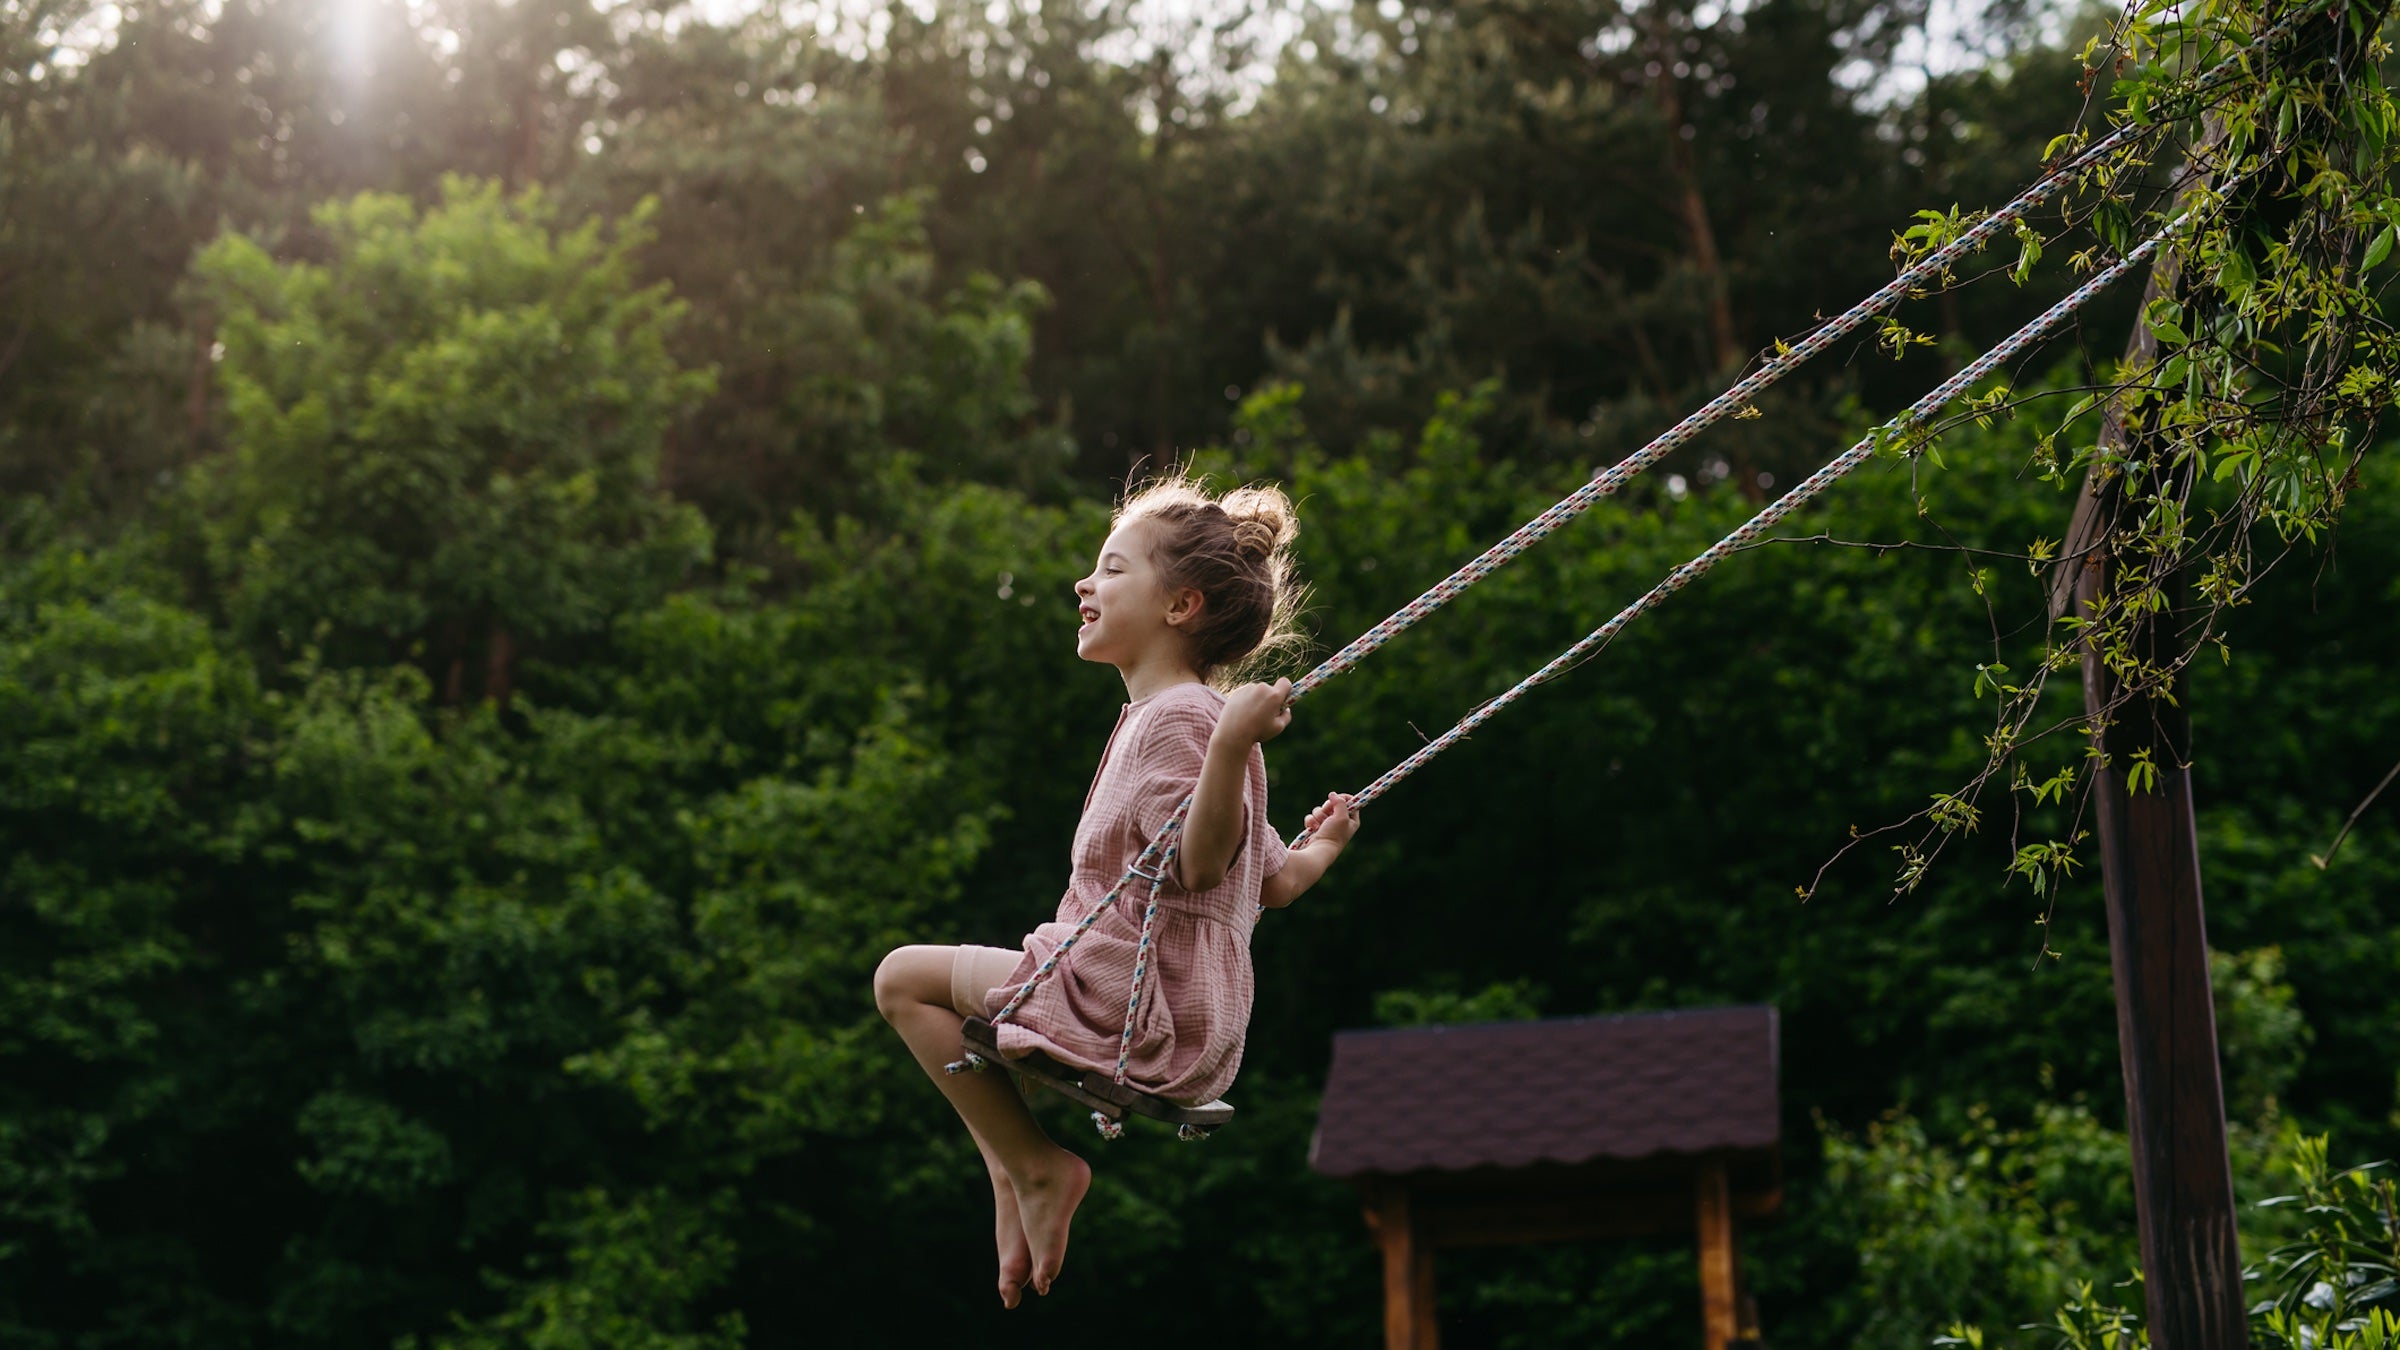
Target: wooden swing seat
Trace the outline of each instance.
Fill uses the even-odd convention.
[[[1183,1106],[1114,1082],[1111,1074],[1068,1066],[1038,1051],[1021,1056],[1003,1056],[997,1044],[993,1027],[987,1018],[967,1018],[961,1032],[967,1054],[1024,1076],[1050,1088],[1115,1122],[1129,1113],[1206,1133],[1229,1122],[1234,1114],[1234,1107],[1221,1099],[1197,1106]]]

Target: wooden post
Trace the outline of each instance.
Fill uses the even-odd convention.
[[[2102,758],[2094,794],[2150,1341],[2161,1350],[2237,1350],[2247,1344],[2190,783],[2190,725],[2182,678],[2133,698],[2088,641],[2081,660],[2086,708]],[[2054,616],[2071,604],[2087,615],[2110,593],[2121,561],[2146,568],[2164,559],[2118,559],[2111,552],[2126,508],[2123,476],[2093,471],[2079,495],[2052,598]],[[2098,437],[2102,449],[2130,459],[2158,460],[2146,429],[2130,420],[2121,400],[2109,408]],[[2144,660],[2166,656],[2176,620],[2170,613],[2142,619],[2132,641]],[[2142,301],[2177,292],[2180,258],[2170,250],[2154,267]],[[2138,320],[2126,352],[2129,367],[2156,363],[2157,339],[2145,319]],[[2156,779],[2138,794],[2130,789],[2137,753],[2146,751]],[[2189,473],[2154,462],[2153,474]]]
[[[2247,1341],[2190,779],[2189,719],[2178,678],[2173,702],[2162,696],[2137,698],[2114,708],[2102,742],[2108,757],[2095,785],[2098,833],[2151,1344],[2163,1350],[2239,1350]],[[2083,661],[2087,712],[2097,716],[2123,693],[2097,652],[2086,651]],[[2107,560],[2098,556],[2085,568],[2077,599],[2089,607],[2105,583]],[[2157,781],[2138,793],[2128,783],[2133,751],[2149,749]],[[2140,634],[2146,657],[2167,639],[2154,619]]]
[[[1736,1279],[1732,1208],[1725,1162],[1719,1157],[1702,1162],[1696,1181],[1698,1255],[1704,1350],[1725,1350],[1738,1334]]]
[[[1438,1326],[1435,1301],[1433,1252],[1422,1224],[1417,1221],[1405,1183],[1385,1182],[1378,1191],[1374,1225],[1384,1267],[1385,1344],[1388,1350],[1438,1350]]]

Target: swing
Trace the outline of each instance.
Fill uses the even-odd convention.
[[[945,1067],[953,1074],[1000,1063],[1091,1108],[1093,1122],[1105,1139],[1119,1138],[1128,1112],[1177,1125],[1180,1138],[1199,1139],[1231,1118],[1234,1108],[1223,1100],[1188,1108],[1129,1086],[1125,1074],[1162,882],[1192,799],[1186,794],[1144,852],[995,1016],[965,1022],[965,1057]],[[2160,121],[2128,124],[2045,174],[2025,192],[1931,255],[1907,268],[1874,294],[1777,355],[1637,452],[1612,466],[1362,635],[1292,685],[1292,703],[1360,660],[1585,510],[1717,420],[1746,408],[1752,396],[1972,252],[2140,132],[2153,131]],[[2187,219],[2180,215],[2033,320],[1827,464],[1516,686],[1479,707],[1354,796],[1361,808],[1530,690],[1559,676],[1607,644],[1626,624],[1703,574],[1730,553],[1757,543],[1771,528],[1873,456],[1877,447],[1898,439],[2043,337],[2102,289],[2151,256]],[[1046,1055],[1002,1056],[995,1032],[1048,977],[1079,939],[1136,879],[1150,886],[1114,1076],[1059,1063]],[[2238,54],[2203,75],[2194,92],[2203,92],[2240,70],[2244,58]],[[2300,16],[2296,11],[2258,36],[2252,48],[2265,47],[2288,33]],[[1297,849],[1311,837],[1305,829],[1289,845]]]
[[[1013,1059],[1002,1056],[991,1021],[983,1018],[968,1018],[962,1028],[967,1062],[973,1071],[980,1071],[988,1064],[999,1064],[1090,1109],[1095,1119],[1109,1121],[1116,1130],[1102,1129],[1104,1137],[1116,1137],[1128,1112],[1176,1126],[1180,1138],[1196,1140],[1232,1120],[1234,1106],[1221,1100],[1198,1106],[1181,1106],[1112,1080],[1111,1075],[1067,1065],[1037,1051]]]

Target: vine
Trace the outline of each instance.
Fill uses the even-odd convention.
[[[2083,487],[2075,525],[2065,540],[2033,539],[2016,555],[1957,548],[1992,619],[1995,657],[1973,671],[1973,692],[1993,708],[1981,767],[1908,817],[1873,831],[1855,831],[1826,867],[1863,843],[1898,833],[1894,896],[1915,890],[1951,841],[1980,827],[1995,783],[2010,802],[2009,872],[2053,908],[2062,883],[2077,873],[2099,772],[2115,768],[2134,794],[2160,791],[2165,771],[2188,769],[2183,746],[2162,727],[2119,725],[2180,704],[2186,670],[2205,651],[2232,659],[2225,622],[2285,560],[2332,538],[2379,419],[2393,406],[2400,337],[2380,306],[2400,225],[2393,132],[2400,118],[2381,76],[2388,4],[2264,5],[2244,0],[2137,0],[2082,51],[2086,93],[2108,87],[2116,122],[2147,129],[2080,172],[2051,233],[2020,223],[2007,273],[2023,285],[2043,258],[2074,240],[2067,267],[2085,274],[2155,233],[2168,233],[2127,354],[2082,390],[2032,452],[2029,468],[2042,481]],[[2006,557],[2052,579],[2039,656],[2021,673],[2001,661],[2001,625],[1982,560]],[[2056,392],[2023,397],[2001,384],[1879,448],[1892,459],[1941,468],[1941,436],[1966,421],[1988,425]],[[1921,212],[1892,246],[1901,265],[1926,257],[1976,223],[1955,209]],[[2044,714],[2050,677],[2089,661],[2104,692],[2077,714]],[[1925,340],[1891,320],[1877,340],[1896,355]],[[2078,129],[2051,142],[2049,159],[2076,153],[2090,138]],[[2063,828],[2031,830],[2037,812],[2067,807]],[[2232,56],[2241,74],[2210,83],[2199,76]]]

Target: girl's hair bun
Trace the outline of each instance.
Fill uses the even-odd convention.
[[[1262,562],[1272,555],[1275,542],[1272,529],[1257,520],[1236,518],[1232,520],[1234,545],[1246,561]]]
[[[1293,540],[1297,533],[1296,512],[1288,496],[1278,487],[1268,485],[1238,488],[1224,495],[1217,503],[1232,523],[1235,546],[1246,560],[1263,563],[1274,557],[1280,548]]]

